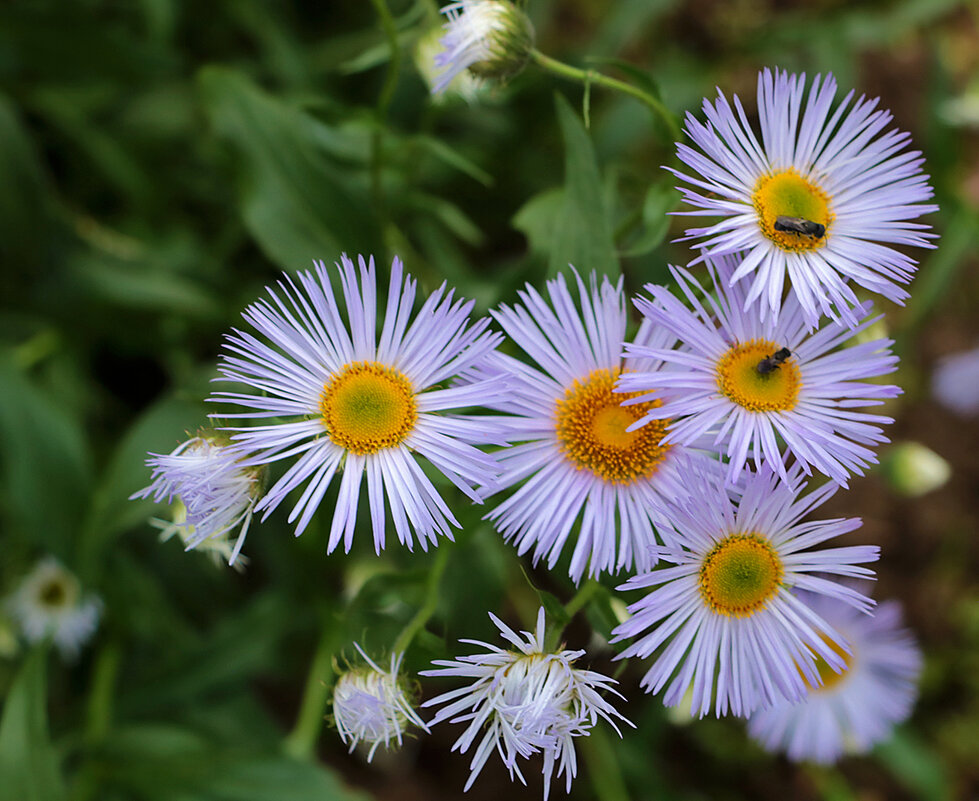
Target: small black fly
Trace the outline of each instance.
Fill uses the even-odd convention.
[[[774,224],[774,230],[782,232],[790,232],[810,237],[814,239],[821,239],[825,234],[826,229],[824,225],[815,222],[804,218],[798,217],[778,216]]]
[[[792,355],[788,348],[783,347],[772,355],[763,359],[758,363],[757,368],[758,373],[762,375],[766,375],[771,373],[780,367],[784,362],[788,358]]]

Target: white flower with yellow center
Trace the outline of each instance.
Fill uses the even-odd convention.
[[[8,612],[17,623],[28,642],[34,643],[50,636],[64,659],[75,659],[80,649],[96,631],[102,607],[101,601],[94,595],[83,596],[79,580],[53,557],[45,557],[23,581],[7,602]]]
[[[863,753],[890,735],[894,727],[910,716],[917,693],[917,680],[922,668],[922,656],[912,634],[901,626],[901,607],[897,601],[881,602],[872,618],[829,598],[812,596],[806,592],[801,598],[844,636],[850,649],[849,655],[836,649],[846,665],[837,673],[823,659],[816,659],[821,683],[811,687],[808,695],[797,704],[782,702],[754,713],[748,723],[748,732],[768,750],[785,752],[791,760],[832,763],[845,754]]]
[[[389,671],[382,670],[355,642],[355,647],[367,664],[351,669],[338,677],[333,690],[333,717],[342,741],[349,744],[351,754],[361,741],[370,746],[367,757],[369,763],[382,743],[388,750],[394,744],[401,748],[404,733],[411,723],[427,732],[428,728],[418,715],[408,698],[399,673],[404,653],[391,654]]]
[[[345,254],[337,267],[347,319],[344,323],[327,266],[318,261],[316,271],[283,278],[269,296],[247,308],[242,315],[264,339],[240,330],[229,336],[219,370],[230,381],[244,383],[258,392],[216,392],[213,400],[236,404],[252,411],[216,417],[281,418],[262,425],[234,427],[233,446],[249,454],[246,463],[257,464],[298,457],[255,507],[268,515],[293,491],[306,484],[289,517],[299,535],[306,528],[338,471],[342,473],[328,543],[330,553],[343,541],[346,551],[352,546],[360,492],[365,475],[374,543],[378,552],[384,547],[386,534],[385,498],[400,542],[411,548],[416,537],[423,549],[459,524],[418,460],[419,455],[475,502],[482,502],[474,486],[492,484],[498,472],[495,460],[474,446],[504,443],[492,424],[477,417],[448,416],[444,412],[493,401],[507,389],[498,381],[448,387],[447,383],[491,352],[502,337],[487,331],[488,319],[469,322],[473,302],[455,298],[444,284],[429,296],[411,322],[416,282],[403,274],[401,259],[394,259],[379,339],[374,260],[359,259],[359,270]]]
[[[676,707],[692,689],[692,714],[745,715],[783,699],[801,701],[810,685],[820,684],[815,659],[820,656],[837,672],[846,667],[842,654],[850,653],[840,633],[788,589],[796,588],[843,601],[866,613],[874,602],[831,577],[868,577],[873,572],[858,565],[878,559],[877,546],[851,546],[813,550],[813,546],[860,527],[860,519],[804,521],[805,516],[828,499],[839,487],[829,482],[803,496],[799,470],[792,471],[788,484],[767,469],[746,479],[740,499],[735,501],[721,482],[693,467],[688,472],[687,492],[667,506],[673,531],[664,532],[665,545],[657,550],[661,561],[672,564],[632,578],[619,590],[655,588],[644,598],[627,607],[632,617],[615,629],[613,641],[637,638],[618,658],[657,656],[641,684],[650,693],[664,692],[664,703]]]
[[[640,343],[625,346],[635,357],[661,360],[666,366],[654,371],[639,370],[622,375],[618,387],[630,404],[654,398],[662,401],[632,426],[659,425],[670,419],[663,442],[683,445],[708,440],[729,457],[728,476],[734,482],[751,461],[757,467],[764,463],[784,477],[792,456],[808,474],[813,467],[845,487],[851,474],[860,474],[877,459],[873,447],[887,440],[879,426],[892,422],[891,418],[859,411],[901,394],[899,387],[873,381],[897,369],[897,357],[890,352],[891,340],[881,339],[850,344],[851,340],[873,323],[867,303],[856,310],[862,321],[855,330],[829,320],[818,331],[809,331],[797,299],[790,295],[779,319],[760,320],[756,303],[745,309],[744,285],[727,283],[737,263],[729,257],[707,262],[717,297],[712,297],[685,269],[672,270],[686,303],[664,286],[646,285],[650,298],[638,297],[634,302],[649,322],[684,343],[673,351]]]
[[[511,776],[527,784],[516,761],[539,753],[543,756],[544,800],[548,798],[551,780],[556,765],[558,778],[564,773],[568,793],[577,770],[574,738],[587,735],[602,717],[619,733],[616,720],[632,725],[603,698],[603,692],[621,697],[612,687],[615,681],[596,672],[573,667],[574,662],[585,654],[583,650],[545,651],[545,613],[542,607],[538,614],[536,631],[517,634],[490,612],[491,617],[504,639],[518,650],[506,650],[481,641],[461,640],[486,648],[488,653],[460,657],[455,660],[434,660],[439,669],[420,672],[428,676],[454,676],[470,679],[472,683],[424,702],[423,707],[443,705],[429,725],[435,725],[444,721],[470,723],[451,749],[465,753],[475,745],[469,777],[464,789],[468,791],[494,750],[498,751]]]
[[[628,323],[621,278],[615,285],[592,274],[589,286],[576,274],[577,298],[573,296],[563,275],[547,283],[548,301],[529,285],[518,294],[523,303],[492,312],[504,331],[536,363],[532,366],[498,353],[486,369],[508,383],[510,389],[503,403],[487,405],[507,414],[499,423],[514,446],[498,453],[502,474],[493,491],[521,485],[488,515],[506,539],[515,541],[520,555],[532,548],[535,561],[546,555],[549,568],[553,569],[580,519],[570,563],[571,578],[626,569],[651,567],[649,546],[656,544],[655,529],[661,497],[680,493],[685,478],[677,467],[679,455],[690,452],[686,445],[672,446],[662,441],[669,420],[664,419],[630,430],[661,402],[651,394],[635,405],[622,406],[625,396],[612,391],[618,378],[633,371],[655,373],[663,362],[654,358],[622,359],[622,344]],[[676,342],[671,333],[644,324],[635,341],[649,348],[669,349]]]
[[[806,76],[765,69],[758,77],[759,142],[736,95],[732,105],[722,93],[714,103],[704,99],[705,125],[688,113],[685,127],[695,147],[679,144],[677,154],[692,172],[673,171],[691,187],[681,187],[685,201],[698,209],[685,215],[723,217],[711,226],[689,229],[686,236],[712,255],[743,253],[742,261],[729,282],[747,282],[746,303],[761,297],[761,318],[779,317],[784,282],[788,279],[810,329],[826,314],[856,327],[858,301],[849,280],[900,304],[909,295],[905,289],[916,267],[914,260],[891,245],[932,247],[926,225],[910,221],[938,208],[925,202],[933,196],[919,151],[904,151],[910,136],[893,129],[882,133],[893,118],[890,112],[877,108],[878,100],[861,97],[850,107],[852,91],[834,108],[837,84],[831,75],[815,78],[806,94]]]
[[[178,533],[188,551],[206,542],[212,552],[227,551],[228,565],[235,565],[251,523],[252,515],[261,493],[265,470],[260,466],[244,464],[242,453],[231,447],[227,435],[206,430],[178,445],[170,454],[152,454],[146,463],[153,469],[151,484],[133,495],[132,499],[152,496],[156,502],[180,502],[182,508],[175,509],[173,521],[163,526],[164,540]],[[233,532],[240,527],[236,538]]]

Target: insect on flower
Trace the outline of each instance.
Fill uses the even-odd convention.
[[[775,231],[784,232],[790,232],[816,239],[821,239],[825,234],[827,226],[801,217],[777,216],[773,227]]]
[[[792,355],[790,350],[786,347],[783,347],[770,356],[766,357],[759,361],[756,369],[759,374],[766,375],[776,370]]]

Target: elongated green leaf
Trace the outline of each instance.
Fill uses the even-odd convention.
[[[923,801],[943,801],[953,797],[945,769],[939,756],[924,742],[909,731],[899,731],[888,741],[881,744],[875,749],[875,753],[899,781]]]
[[[241,213],[248,229],[266,255],[287,270],[307,267],[312,259],[334,260],[341,251],[370,253],[381,241],[365,191],[348,172],[330,160],[320,145],[324,123],[276,99],[233,70],[211,66],[201,71],[199,80],[207,112],[218,135],[232,146],[239,164],[241,177],[240,199]]]
[[[78,421],[50,399],[5,358],[0,357],[0,473],[4,478],[0,495],[9,514],[11,527],[24,537],[47,550],[64,554],[83,517],[90,485],[92,470],[86,443]]]
[[[0,798],[22,801],[57,801],[66,797],[58,761],[49,739],[46,708],[46,649],[37,648],[28,656],[7,696],[0,721]]]
[[[128,727],[119,731],[107,742],[98,757],[100,774],[110,787],[128,790],[148,801],[361,801],[364,795],[346,788],[328,768],[308,762],[301,762],[273,753],[216,746],[194,731],[177,726],[155,724]]]
[[[616,278],[620,271],[614,244],[612,231],[603,200],[601,178],[590,139],[582,123],[563,96],[557,95],[557,113],[565,145],[565,185],[562,209],[555,227],[550,251],[549,274],[554,275],[572,264],[583,272],[593,270]]]
[[[623,256],[634,257],[648,254],[662,243],[668,232],[671,218],[667,214],[677,205],[680,195],[671,184],[653,184],[649,189],[644,202],[642,214],[642,225],[639,236],[623,254]]]

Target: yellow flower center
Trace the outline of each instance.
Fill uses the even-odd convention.
[[[62,607],[66,606],[70,595],[72,594],[68,586],[62,581],[58,579],[53,579],[42,585],[39,591],[38,595],[42,605],[48,607]]]
[[[396,369],[374,362],[355,362],[347,365],[326,384],[320,397],[319,408],[330,439],[337,445],[355,454],[366,455],[400,444],[414,428],[418,418],[417,404],[412,386],[406,376]]]
[[[652,409],[662,404],[658,399],[624,407],[620,403],[644,393],[614,393],[613,389],[621,371],[604,369],[595,371],[582,381],[575,381],[556,405],[556,431],[563,453],[579,469],[587,469],[600,478],[611,483],[626,484],[650,477],[654,474],[671,446],[660,443],[670,420],[653,420],[631,433],[625,430]]]
[[[775,593],[783,577],[783,568],[779,556],[766,539],[756,534],[737,534],[728,536],[715,545],[704,558],[699,575],[700,590],[703,600],[713,612],[727,616],[748,617],[763,608],[765,604]]]
[[[788,357],[775,367],[771,358],[781,349],[781,345],[758,339],[732,346],[719,360],[716,367],[717,375],[716,379],[719,391],[735,403],[753,412],[782,411],[793,409],[796,404],[801,383],[801,373],[793,357]],[[758,367],[768,360],[761,371]]]
[[[814,655],[817,671],[821,682],[820,686],[812,686],[803,675],[803,680],[809,689],[814,692],[826,690],[836,685],[845,678],[853,662],[853,656],[847,653],[837,644],[824,635],[819,635],[825,644],[843,660],[845,666],[841,672],[837,673],[835,669],[830,666],[826,660],[819,656]]]
[[[761,176],[756,183],[752,198],[763,234],[782,250],[797,252],[814,250],[825,245],[834,216],[830,209],[830,198],[819,186],[805,179],[793,167],[773,174]],[[774,226],[779,216],[805,219],[825,226],[826,232],[822,237],[817,238],[792,231],[777,231]]]

